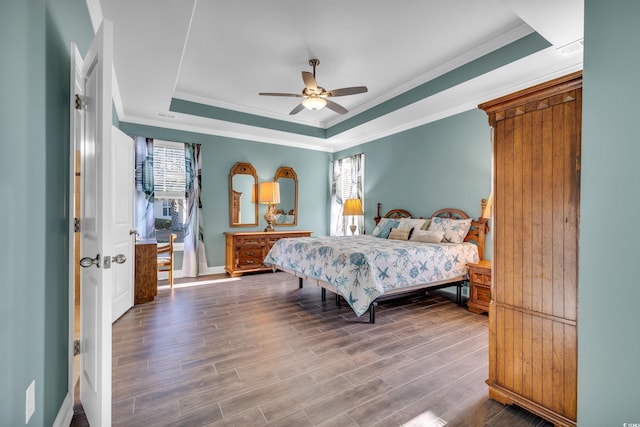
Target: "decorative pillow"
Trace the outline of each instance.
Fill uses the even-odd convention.
[[[429,243],[440,243],[444,237],[444,231],[414,230],[409,240],[412,241],[422,242]]]
[[[377,225],[375,227],[372,233],[370,233],[374,236],[376,236],[380,231],[380,230],[386,221],[390,219],[388,218],[381,218]]]
[[[416,230],[420,229],[424,224],[426,220],[425,219],[409,218],[400,218],[400,223],[398,227],[400,229],[410,229],[412,228]]]
[[[423,230],[428,230],[428,228],[431,222],[431,218],[427,218],[429,219],[425,219],[425,221],[423,225],[422,225],[420,229]]]
[[[411,233],[413,229],[409,229],[391,228],[390,232],[387,239],[402,240],[408,240]]]
[[[430,231],[444,231],[444,242],[455,243],[462,243],[470,228],[472,220],[471,218],[458,220],[447,218],[433,217],[428,229]]]
[[[374,228],[373,236],[383,238],[388,238],[391,228],[397,228],[400,222],[397,220],[387,218],[383,218],[375,229]]]

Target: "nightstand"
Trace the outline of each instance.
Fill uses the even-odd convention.
[[[471,263],[467,264],[469,271],[469,300],[467,304],[468,310],[477,313],[488,312],[491,299],[491,286],[492,270],[491,261],[487,260],[484,260],[477,263]]]

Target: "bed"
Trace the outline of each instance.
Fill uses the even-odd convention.
[[[264,264],[297,276],[301,288],[304,280],[322,287],[322,298],[326,298],[326,289],[336,294],[336,302],[340,303],[340,295],[359,317],[369,310],[369,323],[375,323],[375,308],[380,300],[406,293],[456,286],[458,303],[461,304],[461,287],[467,278],[467,263],[477,262],[484,257],[484,239],[487,229],[485,219],[475,220],[459,209],[440,209],[426,219],[413,217],[408,211],[394,208],[381,217],[379,203],[375,219],[376,227],[372,235],[307,237],[277,240],[265,258]],[[428,222],[435,222],[431,227],[436,231],[443,224],[448,233],[443,232],[443,242],[429,243],[434,234],[428,230]],[[404,240],[406,233],[419,240]],[[462,229],[452,227],[462,224]],[[388,235],[383,234],[388,229]]]

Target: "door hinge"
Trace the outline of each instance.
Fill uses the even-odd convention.
[[[74,340],[73,345],[73,355],[75,356],[79,355],[81,351],[80,350],[81,346],[80,345],[80,340]]]
[[[82,110],[83,108],[83,101],[81,96],[77,94],[75,94],[75,109],[78,110]]]
[[[80,218],[76,218],[78,217],[74,218],[74,232],[80,232]]]

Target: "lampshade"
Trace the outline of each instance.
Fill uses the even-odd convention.
[[[363,211],[362,204],[360,199],[346,199],[344,203],[343,216],[351,215],[364,215]]]
[[[280,203],[279,182],[261,182],[259,189],[259,203],[264,204],[276,204]]]
[[[482,214],[482,218],[488,219],[491,218],[492,206],[492,200],[493,196],[491,192],[490,194],[486,204],[485,208]]]
[[[316,96],[312,96],[307,98],[302,101],[302,105],[306,108],[314,111],[322,109],[327,103],[327,101],[323,98],[321,98]]]

